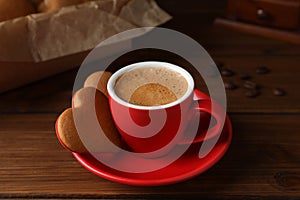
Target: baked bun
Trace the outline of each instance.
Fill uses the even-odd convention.
[[[36,11],[32,3],[28,0],[0,0],[0,22],[28,15],[36,12]]]

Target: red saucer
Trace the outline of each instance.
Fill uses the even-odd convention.
[[[213,149],[203,158],[198,158],[199,149],[202,143],[198,143],[191,145],[188,149],[179,159],[167,166],[154,172],[140,173],[131,173],[119,171],[111,168],[103,164],[89,154],[83,154],[73,153],[74,157],[78,160],[80,164],[90,171],[99,176],[112,181],[124,184],[140,186],[152,186],[172,184],[190,179],[202,173],[210,168],[221,159],[227,150],[231,142],[232,136],[232,126],[229,118],[227,115],[223,130],[217,143]],[[128,162],[140,163],[142,158],[133,156],[127,157],[120,154],[113,154],[109,155],[102,155],[110,157],[107,159],[116,159],[116,163],[127,165]],[[149,158],[152,162],[153,158]],[[156,162],[160,162],[158,158]]]

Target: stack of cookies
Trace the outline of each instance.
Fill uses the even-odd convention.
[[[58,118],[56,124],[56,131],[58,138],[63,146],[73,152],[80,153],[84,153],[91,151],[98,153],[103,152],[113,152],[117,150],[105,141],[96,141],[96,138],[101,135],[105,135],[113,144],[119,147],[123,146],[121,139],[113,121],[110,111],[107,96],[107,91],[106,86],[111,74],[110,72],[96,72],[90,75],[85,82],[84,87],[78,91],[73,96],[72,101],[73,107],[65,110]],[[76,121],[73,116],[76,116],[81,124],[85,124],[86,131],[95,131],[100,124],[101,129],[100,133],[96,132],[97,136],[90,134],[91,135],[86,134],[87,138],[89,144],[93,143],[96,145],[88,145],[92,148],[87,150],[78,133],[78,128],[75,124]],[[95,112],[96,114],[97,121],[93,122],[91,117]],[[91,102],[95,102],[95,104],[91,106]]]

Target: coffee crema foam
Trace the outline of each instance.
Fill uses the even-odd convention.
[[[133,69],[125,73],[118,78],[115,83],[114,90],[117,96],[123,100],[130,103],[137,105],[145,106],[149,106],[164,105],[175,101],[180,98],[186,93],[188,88],[188,84],[185,78],[179,73],[173,70],[162,67],[142,67],[144,68]]]

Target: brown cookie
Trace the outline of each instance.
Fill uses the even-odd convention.
[[[19,17],[28,15],[36,12],[36,11],[32,3],[28,0],[0,0],[0,22],[12,19]]]
[[[82,133],[85,138],[85,144],[88,143],[90,148],[88,149],[94,152],[114,152],[118,150],[111,143],[112,141],[116,146],[121,147],[122,145],[121,139],[119,134],[116,128],[114,123],[110,112],[108,100],[103,93],[96,89],[91,87],[86,87],[88,88],[83,88],[74,94],[73,99],[73,112],[76,117],[75,121],[77,130],[78,132]]]
[[[56,125],[56,131],[60,140],[61,143],[72,152],[82,153],[87,152],[86,148],[84,147],[78,134],[74,123],[73,117],[72,108],[68,108],[61,114],[57,120]]]
[[[92,87],[97,89],[103,93],[107,97],[108,97],[107,86],[108,81],[112,74],[111,72],[103,71],[97,71],[99,72],[95,72],[89,76],[86,80],[84,84],[84,87]]]
[[[162,105],[170,103],[177,100],[177,98],[173,91],[162,85],[157,83],[151,83],[141,86],[135,90],[130,99],[130,103],[143,106],[151,106]]]
[[[38,10],[41,12],[51,12],[56,11],[62,8],[63,7],[74,5],[80,4],[86,2],[90,0],[44,0],[40,5]]]

